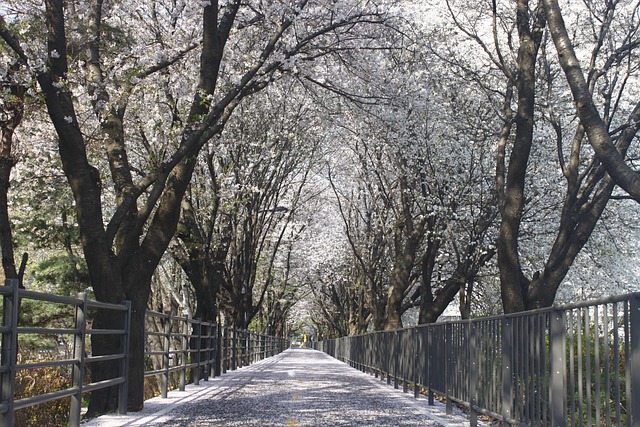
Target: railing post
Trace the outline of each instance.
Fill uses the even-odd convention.
[[[121,348],[124,356],[120,363],[120,373],[124,380],[119,386],[119,390],[118,413],[122,415],[126,414],[128,407],[129,365],[130,326],[131,324],[131,301],[125,301],[124,303],[127,308],[123,313],[124,318],[123,321],[123,327],[125,332],[121,338]]]
[[[76,427],[80,425],[82,402],[83,379],[85,367],[84,356],[84,352],[86,337],[87,293],[79,293],[77,297],[82,300],[82,303],[76,306],[74,344],[74,351],[73,355],[74,361],[72,368],[71,387],[78,389],[71,397],[70,411],[69,416],[69,426]]]
[[[427,362],[427,366],[426,370],[427,374],[428,396],[428,405],[433,406],[435,405],[435,401],[433,389],[432,377],[431,373],[433,368],[433,326],[429,324],[427,334],[427,356],[426,358]]]
[[[477,405],[477,392],[479,372],[479,366],[478,366],[480,358],[478,353],[477,342],[477,322],[469,321],[468,326],[468,342],[469,380],[469,385],[470,427],[476,427],[478,422],[478,416],[476,407]]]
[[[445,389],[446,407],[446,414],[451,415],[453,412],[453,404],[450,396],[452,388],[453,377],[452,368],[452,356],[453,352],[452,325],[448,322],[445,326],[445,340],[444,347],[445,345],[444,362]]]
[[[194,377],[193,384],[198,386],[200,381],[201,363],[201,355],[202,325],[202,321],[199,319],[195,319],[194,328],[198,328],[194,332],[195,337],[196,341],[196,347],[194,371]]]
[[[259,350],[259,335],[257,332],[253,332],[251,336],[252,342],[252,348],[251,363],[255,363],[257,360],[257,353]]]
[[[391,370],[392,359],[393,353],[392,355],[393,349],[391,344],[391,340],[387,338],[389,334],[388,332],[382,332],[382,337],[383,345],[388,348],[384,353],[386,358],[385,363],[386,367],[386,381],[387,385],[391,385],[391,374],[390,376]],[[338,342],[340,341],[335,341]]]
[[[179,383],[179,390],[184,392],[186,385],[187,361],[189,354],[189,317],[187,316],[182,322],[182,332],[180,336],[181,338],[181,365]]]
[[[231,370],[236,370],[237,368],[237,330],[235,326],[233,326],[232,331],[232,351]]]
[[[222,372],[222,351],[223,339],[221,323],[217,322],[216,326],[215,353],[214,377],[220,376]]]
[[[163,364],[163,373],[161,379],[161,398],[167,398],[168,394],[169,380],[170,350],[170,336],[172,327],[171,322],[171,312],[166,310],[165,315],[163,341],[164,345]]]
[[[640,294],[634,294],[631,299],[630,304],[630,330],[631,338],[630,342],[631,374],[631,395],[630,399],[631,403],[631,421],[630,425],[636,426],[640,425]]]
[[[413,376],[414,394],[414,398],[418,399],[420,392],[420,386],[418,370],[419,370],[419,363],[420,341],[420,337],[418,327],[414,327],[412,330],[413,342]]]
[[[513,375],[512,370],[512,357],[513,335],[513,320],[507,317],[504,317],[502,323],[502,408],[503,424],[506,426],[510,425],[509,420],[513,418],[512,407],[513,400],[512,397],[512,379]]]
[[[222,354],[221,358],[222,362],[222,373],[226,373],[229,367],[228,352],[229,354],[229,328],[225,325],[223,330],[222,349],[221,348]]]
[[[550,318],[550,373],[549,396],[551,414],[551,422],[553,427],[561,427],[566,426],[566,408],[565,406],[566,398],[565,375],[566,377],[565,332],[565,317],[563,311],[555,310],[549,314]]]
[[[213,362],[212,353],[212,338],[213,324],[211,320],[206,323],[206,329],[207,333],[206,338],[206,355],[204,375],[204,380],[208,381],[210,376],[212,375],[212,366]]]
[[[240,342],[241,346],[240,363],[240,367],[246,366],[246,359],[248,350],[247,341],[247,330],[243,329],[240,336],[241,337]]]
[[[7,411],[0,415],[0,426],[5,427],[13,427],[15,381],[17,357],[17,328],[19,304],[18,302],[19,298],[18,294],[19,282],[17,279],[6,279],[6,285],[12,289],[11,295],[3,297],[3,307],[2,326],[9,330],[2,333],[2,348],[1,363],[2,367],[6,369],[1,375],[0,393],[1,395],[1,404],[7,406]]]
[[[399,333],[397,330],[393,332],[394,353],[394,376],[393,381],[395,389],[398,389],[399,383],[398,379],[399,361],[399,355],[400,351],[399,347],[400,347]]]
[[[236,329],[235,332],[236,344],[236,369],[242,368],[244,361],[243,362],[244,355],[244,330],[240,329]]]
[[[246,361],[246,366],[251,365],[252,361],[252,334],[251,332],[247,330],[246,337],[247,346]]]

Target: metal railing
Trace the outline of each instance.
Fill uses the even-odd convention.
[[[145,378],[154,376],[159,379],[161,397],[166,398],[173,379],[177,389],[184,391],[189,377],[196,386],[201,379],[207,380],[220,374],[246,366],[284,351],[289,345],[289,340],[225,326],[210,322],[151,311],[146,311],[147,322],[156,322],[156,328],[146,328],[147,346],[145,358],[159,358],[154,365],[162,365],[157,369],[145,370]]]
[[[80,426],[83,394],[108,387],[118,386],[118,413],[125,414],[127,410],[130,302],[121,305],[109,304],[88,300],[86,294],[79,294],[77,298],[34,292],[19,288],[17,280],[6,280],[6,286],[0,286],[0,294],[3,298],[0,349],[0,427],[12,427],[15,422],[15,411],[62,399],[70,399],[69,426],[74,427]],[[149,350],[144,353],[148,357],[162,357],[162,369],[146,371],[145,376],[159,376],[161,383],[162,396],[167,397],[170,375],[175,374],[179,376],[179,386],[183,391],[189,373],[195,385],[202,378],[206,379],[279,353],[288,347],[288,340],[224,327],[208,322],[149,311],[146,319],[159,319],[163,325],[162,331],[146,330],[147,339],[159,338],[161,342],[160,350]],[[62,369],[69,374],[64,387],[56,391],[16,399],[16,375],[21,371],[29,370],[35,372],[46,368]],[[30,300],[70,307],[72,312],[65,321],[68,325],[57,327],[26,326],[20,321],[21,303]],[[37,351],[29,356],[31,360],[19,361],[19,336],[59,337],[71,337],[72,342],[68,357],[57,360],[47,360]],[[123,329],[96,329],[92,327],[91,312],[96,309],[107,310],[123,313]],[[87,338],[97,334],[114,336],[121,345],[114,349],[112,354],[93,356]],[[118,376],[93,383],[89,375],[92,362],[116,361],[119,367]]]
[[[7,280],[7,286],[0,286],[0,293],[3,297],[1,334],[0,391],[0,427],[11,427],[14,423],[14,411],[48,402],[65,398],[71,398],[69,425],[74,426],[80,425],[82,394],[88,392],[117,385],[119,389],[118,413],[126,413],[127,405],[128,334],[130,314],[130,304],[117,305],[101,303],[88,300],[86,294],[80,294],[78,298],[58,296],[19,289],[17,280]],[[34,334],[48,336],[73,336],[73,350],[70,358],[60,360],[32,361],[18,364],[18,338],[21,334],[25,335]],[[20,302],[28,299],[70,306],[75,309],[74,323],[71,327],[49,328],[20,326],[19,321]],[[23,370],[36,370],[45,368],[68,368],[71,372],[68,387],[61,390],[15,400],[16,372]],[[122,312],[124,329],[95,329],[89,326],[87,319],[89,310],[97,308]],[[120,347],[115,349],[113,354],[92,357],[86,346],[87,336],[98,334],[119,336]],[[92,363],[106,360],[119,361],[119,373],[117,377],[97,382],[88,382],[87,368]]]
[[[416,396],[422,391],[427,393],[430,405],[434,403],[434,393],[446,398],[447,411],[451,412],[453,403],[466,407],[469,412],[471,426],[476,426],[478,414],[484,414],[501,421],[506,425],[533,426],[640,426],[640,293],[509,315],[463,321],[447,322],[317,342],[315,347],[361,370],[372,374],[407,391],[412,387]]]

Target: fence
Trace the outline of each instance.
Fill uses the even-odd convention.
[[[484,414],[501,421],[506,425],[535,426],[640,426],[640,293],[505,316],[441,323],[317,342],[315,347],[353,366],[403,388],[405,392],[412,386],[416,397],[421,390],[426,392],[432,405],[435,393],[446,398],[447,411],[451,412],[454,403],[467,407],[470,414],[470,425],[476,426],[478,414]]]
[[[14,411],[59,399],[71,398],[69,425],[74,426],[80,425],[82,395],[87,392],[118,385],[120,398],[118,410],[121,414],[126,412],[127,381],[128,335],[130,312],[130,304],[118,305],[100,303],[88,300],[85,293],[78,298],[64,297],[19,289],[17,280],[7,280],[7,286],[0,286],[0,293],[3,297],[3,321],[0,331],[2,335],[0,373],[0,426],[9,427],[14,425]],[[18,363],[18,336],[28,334],[63,336],[73,336],[73,349],[71,357],[61,360],[34,361],[25,363]],[[35,396],[14,400],[16,371],[56,367],[70,370],[70,381],[64,389]],[[73,324],[68,327],[50,328],[19,326],[20,302],[27,299],[69,306],[74,309]],[[89,327],[87,319],[90,310],[97,308],[122,312],[124,329],[94,329]],[[86,346],[87,336],[99,334],[120,336],[120,348],[114,350],[113,354],[98,356],[89,356]],[[85,383],[87,367],[93,362],[112,360],[119,361],[120,370],[118,377],[96,382]]]
[[[211,376],[217,376],[222,373],[242,367],[279,353],[288,347],[288,340],[281,338],[223,326],[219,324],[159,312],[147,311],[147,325],[154,324],[155,326],[146,328],[147,348],[144,356],[150,359],[157,358],[154,365],[161,368],[145,371],[145,377],[159,377],[161,396],[167,398],[172,376],[177,377],[177,388],[183,391],[189,377],[197,385],[202,377],[205,381]]]
[[[65,297],[19,289],[17,280],[7,280],[7,286],[0,286],[0,294],[3,298],[1,334],[0,387],[0,427],[10,427],[14,425],[15,411],[56,400],[70,399],[69,426],[75,427],[80,425],[83,394],[107,387],[118,386],[118,413],[125,414],[127,408],[128,342],[129,338],[130,304],[115,305],[88,300],[86,294],[80,294],[78,298]],[[162,369],[145,371],[145,376],[156,376],[160,377],[162,396],[167,397],[170,375],[174,373],[179,376],[180,387],[183,391],[188,374],[197,385],[201,377],[205,379],[279,353],[288,347],[288,340],[224,327],[207,322],[154,312],[147,312],[147,319],[158,319],[163,326],[160,331],[147,330],[147,339],[158,338],[161,342],[159,348],[144,352],[147,357],[161,357]],[[59,390],[15,400],[16,386],[16,373],[25,370],[38,370],[44,368],[58,368],[67,369],[69,374],[66,386]],[[58,360],[44,360],[37,354],[31,355],[32,361],[18,362],[18,337],[30,335],[62,337],[72,337],[71,353],[66,358]],[[70,324],[60,327],[34,327],[20,326],[21,303],[26,300],[39,301],[72,308],[71,315],[63,321]],[[95,329],[91,323],[91,311],[97,309],[112,310],[122,313],[124,329]],[[87,342],[88,337],[99,334],[119,337],[120,346],[107,355],[93,356]],[[100,361],[118,361],[120,370],[117,377],[91,383],[89,372],[91,364]]]

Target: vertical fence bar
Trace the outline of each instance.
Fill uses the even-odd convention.
[[[244,357],[245,361],[244,362],[244,366],[248,366],[251,365],[252,343],[251,344],[252,337],[252,333],[247,329],[245,332],[244,344],[246,349]]]
[[[433,367],[433,331],[434,327],[431,325],[428,326],[427,341],[427,374],[428,396],[428,403],[431,407],[435,405],[435,401],[433,387],[433,377],[432,373]]]
[[[550,381],[549,398],[551,409],[551,422],[554,427],[559,427],[566,426],[566,394],[565,377],[566,373],[565,348],[565,329],[564,312],[558,311],[553,311],[550,315],[550,373],[551,377]]]
[[[1,361],[2,367],[7,369],[1,375],[1,403],[7,406],[7,412],[0,414],[0,426],[5,427],[13,427],[14,398],[15,382],[17,356],[17,328],[19,304],[19,283],[17,279],[6,279],[6,285],[12,289],[11,295],[5,296],[3,300],[3,326],[10,330],[2,335],[2,352]]]
[[[584,382],[583,378],[584,374],[583,373],[584,368],[583,363],[583,336],[584,332],[582,327],[583,309],[581,309],[577,312],[576,319],[577,349],[578,373],[577,383],[578,395],[578,400],[577,404],[578,412],[577,416],[578,426],[584,423],[583,413],[584,409],[584,395],[583,388]]]
[[[223,344],[223,340],[222,327],[220,322],[217,322],[216,326],[215,335],[215,358],[214,373],[214,377],[219,377],[222,373],[223,359],[222,361],[223,355],[222,348]]]
[[[621,408],[620,377],[620,350],[618,318],[618,303],[613,303],[613,330],[614,334],[613,339],[614,359],[613,363],[614,369],[615,412],[615,416],[617,421],[616,425],[620,426],[621,415],[620,406]]]
[[[231,370],[236,370],[237,368],[237,330],[234,325],[232,329],[232,339],[231,337],[232,342],[231,343],[232,347],[231,358],[232,356],[231,363]]]
[[[400,350],[401,356],[401,376],[403,384],[403,392],[407,394],[409,387],[409,368],[408,357],[412,353],[406,351],[410,348],[407,342],[411,331],[407,330],[401,330],[400,333],[400,339],[401,345]]]
[[[394,365],[393,374],[394,372],[393,380],[395,389],[398,389],[399,385],[399,373],[400,351],[400,338],[399,333],[397,330],[393,332],[394,350],[393,352],[394,356]]]
[[[243,365],[244,351],[244,329],[236,329],[236,336],[235,334],[237,344],[236,363],[236,369],[240,369]]]
[[[212,371],[211,366],[212,368],[212,323],[213,322],[209,321],[205,323],[205,328],[206,332],[205,341],[205,356],[203,377],[204,381],[208,381]]]
[[[610,384],[610,378],[609,374],[610,366],[608,333],[609,326],[608,308],[605,304],[603,308],[603,363],[604,385],[603,395],[605,424],[608,427],[611,425]]]
[[[480,359],[477,344],[477,322],[471,321],[467,323],[468,327],[468,349],[469,389],[470,426],[471,427],[477,427],[478,420],[477,407],[477,397],[479,370],[478,363]]]
[[[511,318],[504,318],[502,325],[502,414],[504,421],[504,425],[510,425],[509,420],[511,420],[513,415],[512,405],[513,401],[512,396],[512,359],[513,337],[513,322]]]
[[[195,347],[195,356],[193,378],[193,384],[198,386],[200,382],[201,364],[201,356],[202,344],[201,346],[202,338],[202,323],[201,319],[195,319],[194,328],[194,337],[191,341],[194,339],[196,340]]]
[[[123,313],[123,325],[125,333],[121,337],[121,348],[124,356],[120,361],[120,375],[125,379],[119,386],[118,413],[122,415],[126,414],[128,403],[129,369],[129,353],[131,317],[131,301],[125,301],[126,310]]]
[[[452,325],[448,322],[445,326],[445,334],[444,345],[445,349],[442,359],[444,372],[446,403],[446,414],[451,415],[453,412],[453,405],[450,397],[451,393],[453,377],[454,374],[451,365],[452,355],[455,350],[452,344]]]
[[[584,311],[584,322],[585,344],[586,353],[585,357],[586,363],[585,371],[586,375],[586,409],[584,426],[591,426],[592,412],[592,394],[591,365],[591,351],[592,333],[590,319],[590,309],[586,308]]]
[[[170,336],[172,328],[171,321],[171,311],[166,311],[164,317],[165,321],[164,324],[163,344],[164,342],[163,363],[163,373],[161,379],[161,397],[166,399],[168,395],[169,379],[170,353]]]
[[[391,376],[390,374],[392,370],[391,366],[393,357],[392,353],[393,349],[388,339],[384,339],[389,335],[389,332],[382,332],[381,335],[384,345],[388,348],[384,352],[386,360],[385,366],[386,368],[386,379],[387,385],[391,385]]]
[[[631,396],[626,399],[631,402],[630,408],[632,412],[628,416],[631,420],[630,424],[634,426],[640,425],[640,295],[635,294],[630,301],[630,333],[631,337],[629,358],[631,359]]]
[[[569,311],[566,318],[567,322],[567,328],[569,336],[569,375],[568,390],[570,406],[569,407],[569,425],[573,426],[576,409],[575,402],[575,351],[575,336],[574,315],[573,311]]]
[[[594,308],[594,368],[595,394],[596,397],[595,402],[595,425],[598,425],[601,419],[601,378],[599,374],[601,366],[600,363],[600,323],[598,306],[596,305]]]
[[[413,329],[413,374],[414,394],[414,398],[418,399],[420,392],[419,366],[420,344],[420,337],[419,330],[417,327]]]
[[[631,377],[632,365],[631,367],[632,359],[631,346],[630,327],[630,314],[631,308],[630,301],[624,301],[624,333],[625,371],[625,400],[632,403],[627,405],[627,414],[626,421],[627,419],[626,427],[631,427],[631,423],[633,418],[633,406],[634,402],[632,398],[632,388],[631,390],[632,383]]]
[[[74,344],[74,351],[73,355],[74,361],[72,368],[71,386],[78,390],[71,397],[69,425],[73,426],[80,425],[82,403],[83,381],[85,365],[84,358],[84,352],[86,336],[87,300],[87,293],[79,293],[77,298],[82,300],[81,304],[76,306]]]
[[[180,340],[181,344],[180,352],[181,356],[180,360],[181,366],[179,380],[179,390],[184,392],[186,385],[187,359],[189,354],[189,319],[188,317],[184,319],[181,319],[182,325],[180,336]]]

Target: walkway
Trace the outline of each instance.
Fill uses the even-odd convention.
[[[306,426],[387,426],[460,427],[470,425],[463,416],[447,416],[442,405],[428,406],[425,398],[414,399],[412,394],[405,394],[382,381],[359,371],[318,351],[303,349],[290,349],[276,356],[207,381],[202,381],[199,386],[188,386],[186,392],[170,391],[168,399],[155,398],[147,401],[142,412],[125,415],[113,415],[103,416],[86,423],[85,427],[140,426],[261,426],[299,427]]]

